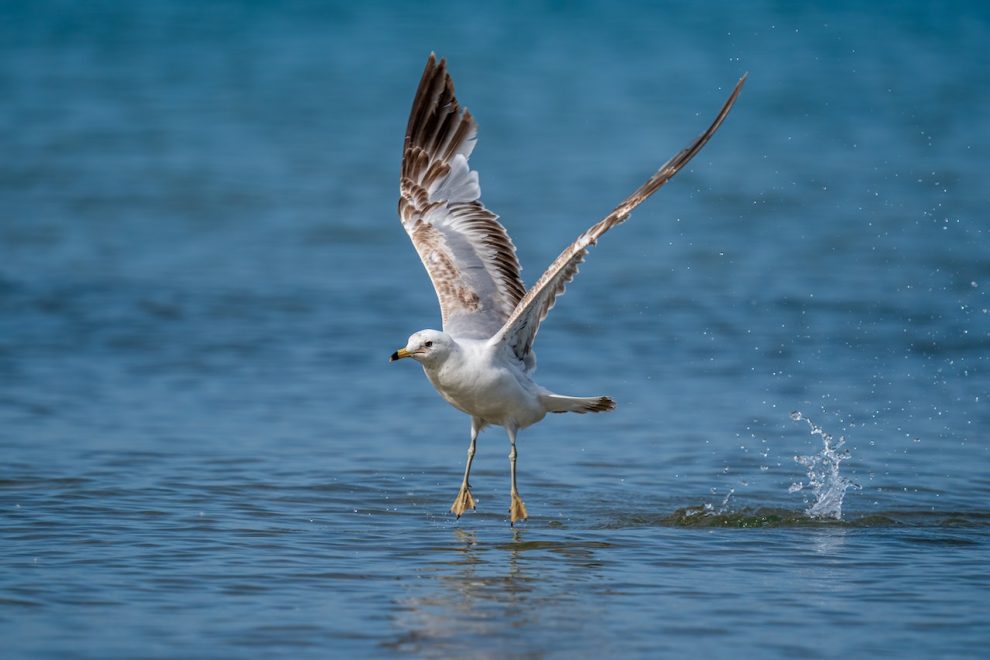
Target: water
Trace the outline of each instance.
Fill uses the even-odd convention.
[[[979,4],[805,7],[760,2],[705,7],[540,4],[481,9],[456,4],[178,3],[136,2],[0,4],[0,465],[0,633],[5,657],[529,656],[873,657],[973,657],[986,651],[990,534],[987,201],[990,71],[985,64],[990,12]],[[411,332],[438,324],[433,292],[395,216],[397,160],[411,96],[429,51],[448,56],[460,97],[480,119],[481,135],[474,155],[486,201],[511,229],[530,283],[563,247],[703,128],[741,72],[751,76],[732,116],[693,164],[595,249],[539,334],[539,381],[558,392],[613,395],[620,407],[610,415],[553,417],[519,435],[519,486],[532,518],[514,530],[508,526],[508,442],[498,428],[481,434],[472,482],[480,509],[455,522],[446,512],[460,484],[469,420],[440,401],[415,365],[386,361]],[[808,477],[794,456],[815,456],[823,446],[788,417],[795,408],[847,442],[840,474],[863,488],[845,492],[840,520],[811,518],[789,486]]]

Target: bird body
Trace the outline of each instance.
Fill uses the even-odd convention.
[[[428,378],[444,399],[456,408],[483,421],[484,425],[513,426],[518,429],[527,427],[541,420],[547,412],[540,402],[541,390],[518,365],[497,359],[497,348],[485,341],[468,339],[460,341],[452,340],[453,347],[447,359],[438,365],[422,364]]]
[[[463,482],[451,509],[459,518],[466,508],[476,508],[468,481],[478,433],[487,425],[504,426],[510,439],[510,523],[528,517],[516,485],[516,432],[542,420],[547,413],[612,411],[616,404],[608,397],[576,397],[554,394],[532,381],[536,358],[532,348],[540,325],[567,284],[574,278],[590,247],[609,229],[625,221],[633,209],[660,188],[700,150],[724,120],[740,92],[745,76],[740,80],[710,127],[686,148],[677,154],[603,219],[587,230],[565,249],[528,291],[523,284],[514,245],[495,214],[482,206],[477,172],[471,171],[468,159],[474,147],[477,127],[471,114],[458,104],[445,62],[431,54],[420,82],[407,125],[400,180],[399,216],[433,283],[440,305],[443,330],[425,330],[412,334],[405,346],[392,354],[390,361],[409,357],[420,363],[433,386],[450,405],[471,416],[471,439]]]
[[[520,362],[503,359],[501,346],[488,340],[463,339],[459,340],[439,331],[428,330],[413,334],[404,350],[410,357],[418,357],[428,379],[441,396],[455,408],[480,420],[483,426],[494,425],[509,428],[522,429],[541,421],[548,412],[590,412],[593,406],[611,410],[612,402],[606,397],[571,397],[555,394],[535,383]],[[408,356],[395,353],[393,359]]]

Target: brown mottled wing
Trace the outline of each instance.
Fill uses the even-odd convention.
[[[406,132],[400,182],[399,216],[429,274],[439,300],[444,331],[456,337],[488,339],[499,330],[525,293],[514,245],[495,215],[481,204],[477,172],[470,170],[468,158],[475,144],[477,127],[470,113],[458,105],[445,61],[430,55],[413,103]]]
[[[562,252],[520,302],[499,332],[492,339],[492,343],[501,343],[529,368],[533,366],[532,347],[540,324],[554,304],[557,297],[563,293],[566,285],[574,278],[589,248],[609,229],[625,221],[633,209],[655,192],[699,152],[723,122],[737,98],[746,79],[745,74],[739,81],[709,128],[691,144],[668,161],[638,189],[629,196],[606,217],[579,236],[575,242]]]

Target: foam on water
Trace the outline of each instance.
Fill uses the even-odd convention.
[[[821,436],[823,449],[817,454],[805,456],[795,456],[794,460],[807,468],[808,483],[796,482],[789,487],[788,492],[793,493],[809,487],[815,496],[815,501],[805,510],[809,517],[840,520],[843,500],[846,490],[851,487],[857,489],[861,487],[840,474],[840,463],[850,457],[849,451],[843,448],[845,441],[844,436],[840,436],[837,440],[800,412],[795,410],[790,416],[795,421],[804,421],[809,425],[811,434]]]

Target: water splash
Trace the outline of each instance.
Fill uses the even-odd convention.
[[[723,500],[717,509],[710,503],[705,503],[703,507],[699,512],[705,515],[712,516],[717,516],[725,514],[728,510],[730,498],[732,497],[735,491],[735,488],[730,488]]]
[[[841,462],[851,457],[849,451],[842,448],[846,441],[842,435],[836,440],[799,411],[791,412],[791,419],[795,421],[805,421],[811,429],[810,434],[822,437],[823,449],[819,454],[808,456],[795,456],[794,460],[807,468],[808,485],[815,496],[815,501],[806,511],[807,515],[814,518],[828,518],[840,520],[843,500],[847,488],[860,489],[859,485],[840,475],[839,469]],[[807,485],[799,481],[789,486],[788,493],[794,493],[804,489]]]

